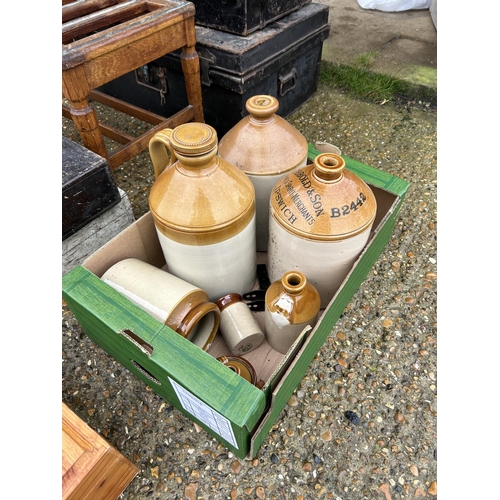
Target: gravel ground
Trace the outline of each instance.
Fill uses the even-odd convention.
[[[177,499],[239,498],[280,499],[389,500],[437,497],[437,112],[423,103],[367,104],[347,97],[339,92],[320,85],[314,96],[288,119],[310,142],[326,141],[339,146],[343,154],[411,182],[391,239],[329,335],[253,460],[240,460],[146,386],[86,337],[70,310],[62,303],[62,401],[141,470],[120,497],[125,500],[152,498]],[[147,211],[148,191],[153,181],[152,167],[147,151],[114,172],[119,186],[128,194],[137,218]],[[72,123],[63,119],[63,134],[79,142]],[[345,417],[346,410],[360,417],[356,426]],[[130,120],[122,125],[138,131],[138,124]]]

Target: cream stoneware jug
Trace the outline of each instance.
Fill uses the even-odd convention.
[[[377,206],[376,199],[370,187],[360,178],[345,168],[345,161],[341,156],[331,153],[322,153],[315,158],[314,163],[286,175],[273,188],[270,204],[270,233],[268,249],[268,264],[270,281],[280,280],[284,273],[293,270],[300,270],[321,295],[321,309],[326,307],[348,274],[357,258],[368,241],[376,213]]]
[[[179,278],[161,269],[135,258],[128,258],[115,264],[104,273],[101,279],[149,314],[204,350],[208,350],[212,343],[220,325],[220,313],[217,305],[209,301],[206,292]]]
[[[279,108],[279,100],[271,95],[257,95],[247,99],[246,108],[249,114],[243,118],[220,139],[219,150],[219,155],[234,164],[249,176],[255,188],[256,196],[256,205],[257,251],[267,251],[268,237],[269,203],[272,188],[280,178],[288,172],[307,164],[308,144],[306,138],[285,119],[276,114]]]
[[[256,280],[256,249],[255,192],[253,185],[245,173],[229,162],[219,157],[216,129],[206,124],[193,122],[184,124],[172,129],[165,129],[154,135],[149,144],[149,151],[153,163],[156,179],[149,194],[149,204],[169,272],[205,290],[212,302],[229,293],[243,294],[252,288]]]

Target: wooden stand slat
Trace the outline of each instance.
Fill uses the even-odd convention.
[[[90,93],[90,99],[118,111],[134,117],[149,124],[157,125],[165,121],[165,117],[154,113],[116,98],[108,95],[96,90],[95,90]]]
[[[70,0],[63,0],[62,5],[62,20],[63,24],[77,18],[107,7],[117,4],[119,0],[76,0],[78,1]]]

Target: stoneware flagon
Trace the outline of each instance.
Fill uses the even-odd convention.
[[[308,144],[306,138],[294,127],[288,121],[276,114],[279,108],[279,100],[271,95],[257,95],[247,99],[246,108],[249,114],[243,118],[220,139],[219,150],[219,155],[234,164],[248,175],[254,185],[256,194],[257,246],[257,251],[267,251],[268,237],[269,203],[272,188],[280,178],[288,172],[307,164]]]
[[[252,288],[256,280],[255,190],[249,178],[238,168],[218,155],[218,144],[216,130],[208,124],[193,122],[180,125],[174,129],[165,129],[155,134],[148,145],[156,177],[149,195],[149,204],[169,272],[205,290],[213,302],[228,293],[244,293]]]
[[[321,301],[320,295],[314,286],[309,283],[305,275],[298,271],[291,271],[285,273],[281,278],[270,285],[266,292],[265,299],[265,328],[267,342],[277,351],[284,354],[287,352],[306,326],[314,327],[318,318]]]
[[[265,337],[259,325],[254,316],[254,314],[243,300],[241,294],[232,293],[220,298],[216,303],[220,310],[220,331],[228,346],[232,354],[241,355],[250,352],[258,347],[263,341]]]
[[[220,322],[220,313],[216,304],[209,301],[206,292],[183,280],[159,268],[135,258],[129,258],[116,263],[104,273],[101,279],[149,314],[204,350],[208,350],[212,343],[218,330]]]
[[[273,189],[270,201],[270,209],[268,257],[269,280],[275,281],[281,278],[285,272],[292,270],[300,270],[311,284],[316,287],[321,297],[321,308],[325,308],[333,297],[368,241],[377,210],[376,199],[370,187],[356,175],[345,168],[345,161],[341,156],[330,153],[322,153],[315,158],[314,163],[286,175],[277,183]]]

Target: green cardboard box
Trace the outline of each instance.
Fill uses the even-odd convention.
[[[308,327],[285,355],[276,352],[266,342],[245,356],[255,368],[260,382],[260,388],[251,384],[215,358],[230,352],[219,333],[209,351],[205,352],[142,310],[100,279],[103,273],[116,262],[129,257],[135,257],[161,268],[166,268],[151,213],[147,213],[63,277],[63,298],[88,336],[103,349],[171,404],[217,439],[240,458],[253,458],[276,420],[343,311],[388,242],[409,184],[405,181],[345,157],[346,167],[364,179],[372,188],[377,199],[377,213],[370,240],[340,288],[313,329]],[[310,146],[309,157],[311,161],[319,152]],[[266,253],[258,253],[258,262],[266,263]],[[263,313],[255,313],[259,323],[263,326]]]

